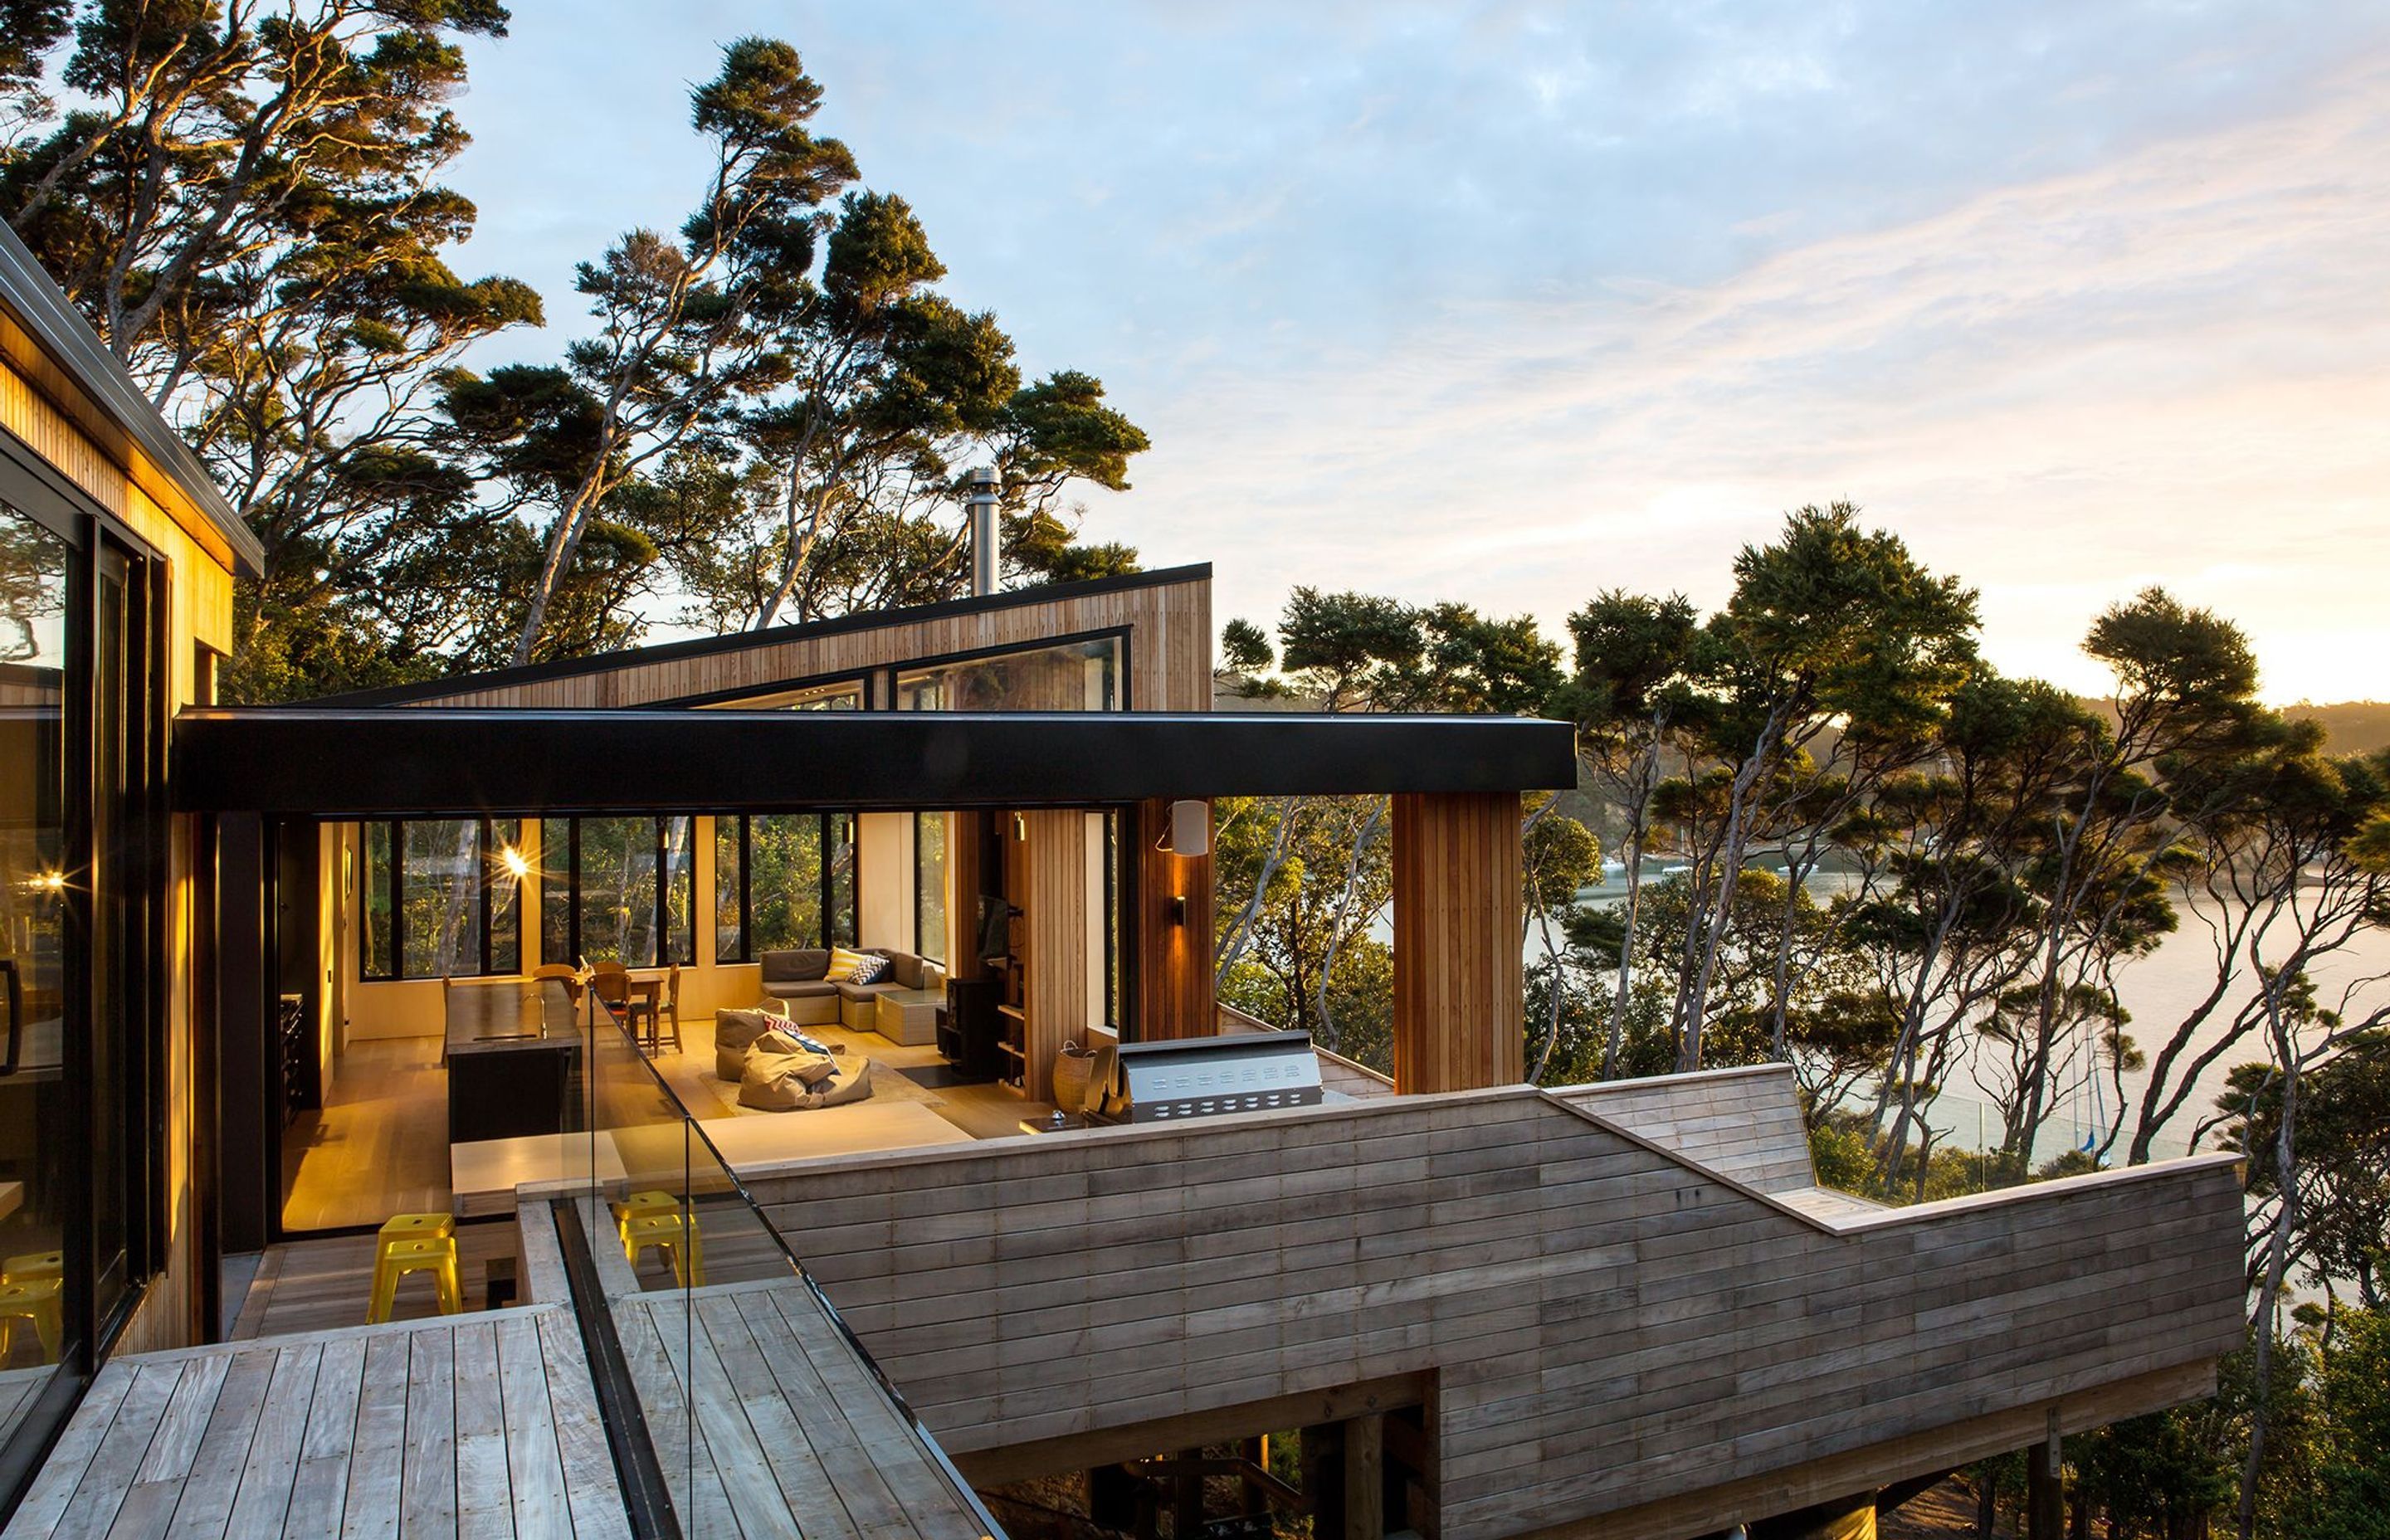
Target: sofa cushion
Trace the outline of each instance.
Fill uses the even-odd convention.
[[[765,985],[823,980],[830,960],[829,950],[821,948],[770,949],[760,954],[761,980]]]
[[[924,975],[925,962],[919,955],[906,952],[895,952],[891,954],[890,976],[898,988],[919,989],[927,987]]]
[[[833,997],[837,992],[837,985],[825,979],[816,979],[789,982],[766,982],[764,986],[766,995],[776,1000]]]
[[[855,965],[844,982],[854,984],[871,984],[888,982],[892,963],[889,956],[876,953],[867,953]]]
[[[834,986],[838,994],[843,1000],[855,1001],[868,1001],[876,999],[879,995],[894,986],[889,982],[862,983],[851,982],[842,982]]]

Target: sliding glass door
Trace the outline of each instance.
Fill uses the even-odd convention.
[[[19,505],[0,481],[0,1287],[9,1290],[12,1314],[0,1359],[0,1502],[6,1499],[69,1404],[69,1392],[129,1313],[159,1260],[161,1057],[165,855],[157,563],[109,538],[88,515]]]

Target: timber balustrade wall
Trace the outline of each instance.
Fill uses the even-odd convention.
[[[1245,1116],[1193,1125],[1061,1134],[902,1155],[842,1157],[748,1179],[755,1195],[913,1405],[958,1455],[1407,1374],[1432,1373],[1441,1535],[1456,1540],[1567,1524],[1624,1534],[1599,1517],[1825,1460],[1846,1492],[1959,1446],[1947,1429],[2151,1375],[2178,1400],[2241,1335],[2241,1191],[2234,1161],[2207,1157],[1844,1220],[1815,1219],[1538,1091],[1518,1087]],[[2141,1406],[2111,1388],[2113,1416]]]
[[[1763,1192],[1775,1193],[1814,1186],[1813,1167],[1794,1072],[1789,1064],[1765,1065],[1622,1081],[1556,1090],[1553,1094],[1628,1131]]]

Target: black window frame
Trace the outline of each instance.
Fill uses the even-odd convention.
[[[1119,625],[1063,634],[1022,641],[919,657],[880,667],[887,711],[917,711],[924,709],[903,706],[900,699],[903,675],[953,665],[1052,650],[1094,641],[1110,640],[1115,643],[1116,703],[1107,709],[1089,711],[1088,715],[1134,711],[1132,625]]]
[[[845,933],[861,946],[860,895],[863,883],[859,812],[852,809],[798,809],[713,814],[717,851],[723,824],[734,820],[738,826],[739,879],[739,943],[735,956],[725,956],[720,936],[718,897],[713,911],[717,917],[713,962],[718,967],[749,965],[757,961],[752,892],[752,861],[750,819],[753,816],[788,817],[810,816],[817,819],[817,842],[823,855],[817,879],[823,933],[818,944],[825,947],[850,943],[837,940],[838,929],[831,917],[838,911],[832,901],[834,866],[829,857],[829,819],[843,816],[854,832],[854,867],[849,885]],[[717,862],[715,886],[718,896],[720,879]]]
[[[913,814],[913,850],[912,869],[914,943],[913,951],[926,960],[944,967],[948,959],[944,956],[932,956],[923,947],[923,921],[927,893],[925,889],[921,857],[921,831],[925,820],[946,818],[946,812],[916,810]],[[944,938],[941,953],[951,952],[954,942],[952,905],[947,905],[944,926]],[[940,869],[942,889],[952,857],[951,847],[944,842],[946,831],[941,828],[942,858]]]
[[[493,931],[493,892],[499,878],[491,867],[494,826],[500,822],[515,822],[519,845],[523,818],[474,817],[360,820],[357,873],[360,914],[369,914],[369,894],[365,891],[372,877],[367,829],[376,827],[386,828],[390,856],[383,872],[392,959],[390,973],[371,972],[371,946],[362,936],[357,950],[359,982],[368,983],[419,982],[443,977],[437,974],[410,974],[405,970],[405,937],[400,897],[404,888],[405,825],[469,822],[477,825],[475,857],[482,868],[476,908],[479,968],[477,972],[444,975],[453,978],[510,977],[522,972],[526,907],[517,891],[515,965],[503,972],[494,967]]]
[[[649,818],[652,826],[656,906],[652,934],[659,939],[657,960],[644,962],[622,961],[627,969],[695,968],[697,917],[701,901],[696,884],[696,815],[687,814],[592,814],[591,817]],[[558,824],[568,826],[565,906],[567,935],[566,957],[547,956],[544,917],[540,926],[542,961],[579,964],[583,953],[581,815],[541,818],[542,906],[548,901],[546,873],[549,870],[550,833]],[[690,911],[681,955],[674,955],[671,921],[665,825],[674,819],[686,820],[689,828]]]
[[[39,1199],[59,1205],[60,1250],[66,1254],[59,1354],[16,1423],[0,1428],[0,1515],[8,1510],[166,1265],[170,1252],[169,1072],[176,916],[166,756],[173,703],[168,648],[173,573],[163,555],[14,435],[0,430],[0,504],[64,544],[67,586],[60,706],[59,853],[63,871],[86,875],[67,886],[62,918],[64,1033],[58,1074],[66,1085],[56,1186]],[[99,701],[103,570],[112,559],[121,569],[124,699],[114,720],[129,741],[116,762],[123,780],[104,788]],[[99,904],[110,905],[122,943],[111,1023],[99,1020]],[[121,1144],[122,1207],[105,1234],[95,1142],[102,1119]],[[119,797],[110,849],[96,849],[96,800]],[[111,1031],[108,1084],[99,1084],[96,1033]],[[101,1270],[118,1268],[107,1297],[100,1296]],[[94,893],[100,878],[115,891]]]

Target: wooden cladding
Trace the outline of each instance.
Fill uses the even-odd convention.
[[[1213,949],[1214,901],[1214,862],[1211,854],[1189,858],[1158,848],[1170,827],[1170,802],[1151,799],[1137,805],[1133,817],[1123,820],[1127,837],[1134,841],[1134,919],[1131,929],[1136,957],[1131,1020],[1137,1041],[1212,1036],[1216,1029]]]
[[[883,624],[843,625],[821,634],[794,627],[783,640],[677,655],[665,647],[650,658],[636,650],[569,674],[482,686],[462,678],[454,693],[411,698],[410,704],[464,707],[612,708],[649,705],[804,680],[857,676],[879,669],[988,650],[1030,648],[1068,636],[1124,630],[1127,695],[1131,709],[1142,712],[1204,712],[1212,705],[1211,611],[1208,576],[1192,576],[1183,582],[1163,582],[1038,601],[1024,594],[1022,602]]]
[[[1101,903],[1100,890],[1091,893],[1087,880],[1089,818],[1082,810],[1031,810],[1015,815],[1026,838],[1014,840],[1007,853],[1007,878],[1010,899],[1024,914],[1015,923],[1026,972],[1022,994],[1027,1026],[1023,1093],[1030,1101],[1051,1102],[1053,1064],[1065,1042],[1083,1040],[1100,1006],[1089,996],[1088,948],[1090,905]]]
[[[907,1400],[958,1457],[1408,1376],[1434,1376],[1433,1441],[1444,1540],[1492,1540],[1749,1481],[1748,1506],[1704,1522],[1611,1532],[1692,1534],[1932,1469],[1942,1432],[1991,1414],[2080,1398],[2177,1365],[2199,1370],[2241,1341],[2241,1191],[2234,1163],[2215,1158],[2100,1174],[1842,1222],[1807,1217],[1753,1194],[1542,1093],[1515,1087],[870,1156],[819,1160],[778,1175],[751,1172],[748,1186]],[[1836,1459],[1833,1489],[1801,1495],[1799,1471]],[[2108,1408],[2119,1416],[2171,1405],[2164,1389]]]
[[[1516,1084],[1524,1080],[1522,952],[1522,871],[1519,797],[1502,793],[1406,793],[1393,797],[1394,1029],[1394,1083],[1398,1092],[1444,1092]]]

